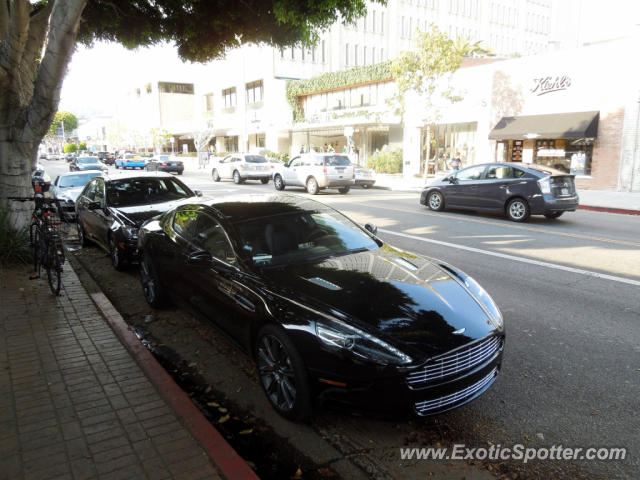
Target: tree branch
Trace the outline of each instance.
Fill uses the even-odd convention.
[[[29,17],[31,10],[31,6],[27,0],[15,0],[8,5],[8,16],[7,14],[8,26],[6,29],[6,34],[2,38],[2,42],[0,52],[0,65],[6,72],[10,72],[16,69],[19,64],[26,41],[28,33],[29,21]]]
[[[42,138],[48,129],[58,106],[63,79],[74,49],[79,25],[82,13],[88,0],[56,0],[51,13],[45,51],[37,73],[34,89],[34,93],[27,112],[27,123],[22,133],[25,137],[36,138]]]

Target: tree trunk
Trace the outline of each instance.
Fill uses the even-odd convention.
[[[33,192],[30,179],[32,168],[35,164],[37,152],[37,144],[29,143],[19,143],[7,139],[7,134],[0,129],[0,208],[8,210],[10,214],[10,223],[18,229],[28,224],[33,206],[31,202],[25,203],[6,200],[7,196],[32,196]]]
[[[30,181],[30,173],[35,164],[38,146],[49,128],[59,103],[61,86],[74,48],[81,16],[87,0],[50,0],[45,3],[32,4],[29,0],[0,1],[0,208],[10,209],[12,225],[19,227],[29,222],[30,205],[7,201],[6,196],[30,196],[32,192]]]
[[[431,143],[431,125],[427,123],[426,128],[426,153],[424,165],[423,182],[424,186],[427,184],[430,153]]]

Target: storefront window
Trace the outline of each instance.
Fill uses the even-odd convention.
[[[559,139],[551,140],[539,139],[535,141],[534,158],[534,163],[554,168],[569,173],[581,175],[589,175],[591,172],[591,165],[593,149],[593,138],[580,138],[578,139]]]
[[[475,145],[477,126],[476,122],[466,123],[438,125],[431,131],[431,144],[429,162],[429,173],[433,173],[444,170],[449,170],[450,166],[450,162],[458,153],[462,162],[462,168],[476,163],[474,144]],[[423,135],[423,155],[426,154],[426,135]]]

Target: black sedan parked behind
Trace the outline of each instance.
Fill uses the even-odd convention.
[[[142,225],[139,241],[141,280],[147,302],[154,307],[163,306],[169,294],[211,320],[249,352],[256,361],[262,386],[273,407],[284,416],[300,420],[311,413],[313,399],[330,400],[388,413],[408,411],[421,416],[435,414],[458,407],[478,397],[492,385],[500,370],[504,339],[503,318],[492,298],[470,277],[450,265],[397,250],[378,239],[372,224],[361,228],[339,212],[316,201],[289,195],[276,194],[221,198],[182,205]]]
[[[101,163],[98,157],[88,156],[81,156],[72,160],[69,166],[69,171],[84,171],[93,170],[106,171],[109,169],[102,163]]]
[[[184,170],[184,165],[183,161],[177,159],[169,155],[159,155],[159,156],[148,159],[145,169],[148,171],[159,171],[173,173],[177,173],[178,175],[182,175]]]
[[[89,241],[93,241],[109,252],[114,267],[120,271],[130,262],[136,260],[138,233],[139,226],[149,218],[159,215],[173,207],[181,200],[194,197],[200,193],[191,190],[179,180],[168,174],[121,174],[110,176],[97,177],[90,181],[76,200],[76,210],[78,237],[82,246],[86,246]]]
[[[573,175],[540,165],[515,163],[490,163],[471,166],[440,179],[429,185],[421,194],[420,203],[427,206],[432,210],[438,211],[448,208],[500,212],[505,214],[511,221],[524,222],[532,215],[543,215],[551,220],[557,218],[567,211],[574,211],[578,208],[579,202]]]

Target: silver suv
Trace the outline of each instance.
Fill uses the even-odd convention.
[[[260,155],[238,153],[234,153],[226,156],[214,164],[212,171],[212,179],[217,182],[223,179],[233,179],[236,184],[242,183],[246,180],[259,180],[265,185],[271,177],[271,166],[264,156]]]
[[[310,194],[315,195],[322,189],[329,188],[337,188],[342,195],[349,192],[351,186],[355,184],[354,175],[354,168],[349,159],[346,155],[337,153],[322,153],[310,152],[293,158],[289,163],[281,165],[273,175],[275,190],[282,190],[287,186],[304,186]]]

